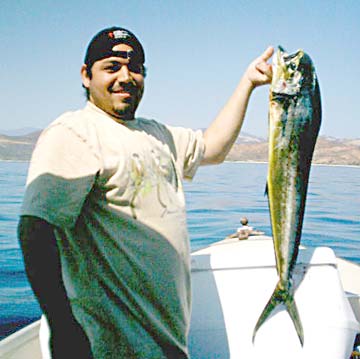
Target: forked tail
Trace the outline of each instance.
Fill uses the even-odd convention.
[[[284,304],[292,320],[302,346],[303,346],[304,340],[303,330],[302,326],[298,312],[294,299],[293,294],[290,290],[286,290],[280,287],[280,284],[278,283],[271,297],[261,315],[258,320],[253,332],[252,340],[254,344],[256,333],[261,326],[277,306],[281,304]]]

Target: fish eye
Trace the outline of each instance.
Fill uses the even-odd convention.
[[[289,67],[292,71],[295,71],[296,69],[296,64],[294,62],[290,62]]]

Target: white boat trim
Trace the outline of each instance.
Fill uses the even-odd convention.
[[[3,339],[0,343],[0,358],[7,359],[17,359],[15,358],[24,359],[41,359],[41,354],[39,340],[40,320],[37,320],[9,336]]]

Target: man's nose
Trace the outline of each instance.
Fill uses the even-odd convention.
[[[128,67],[125,63],[124,66],[123,64],[118,72],[118,75],[117,80],[120,82],[132,82],[132,78]]]

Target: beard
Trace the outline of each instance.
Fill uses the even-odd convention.
[[[133,120],[135,117],[135,113],[142,98],[144,90],[144,88],[140,89],[136,89],[136,91],[131,91],[132,95],[129,99],[125,99],[124,102],[125,106],[121,106],[120,108],[114,108],[114,112],[115,116],[122,120],[127,121]]]

